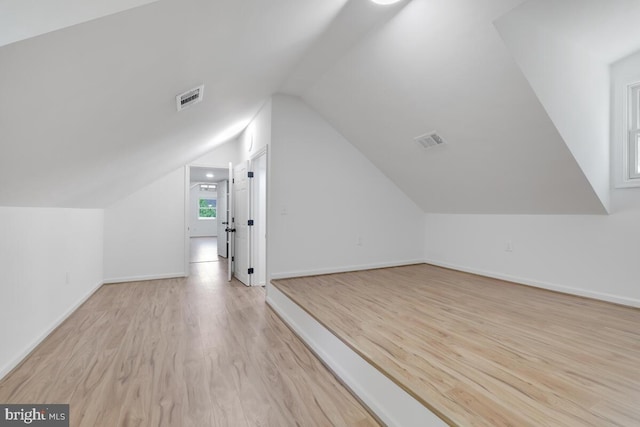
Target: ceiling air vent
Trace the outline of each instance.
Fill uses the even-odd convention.
[[[180,111],[192,105],[201,101],[203,96],[204,84],[176,96],[177,111]]]
[[[445,144],[445,141],[435,132],[430,132],[424,135],[413,138],[420,146],[426,149],[436,146]]]

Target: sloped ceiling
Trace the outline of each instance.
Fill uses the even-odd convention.
[[[640,49],[639,27],[638,22],[640,10],[640,2],[633,0],[528,0],[512,10],[499,19],[509,19],[511,15],[520,15],[537,26],[556,35],[556,39],[570,41],[604,62],[610,64]]]
[[[270,95],[278,90],[298,96],[325,117],[426,212],[531,214],[562,213],[603,213],[607,210],[546,110],[493,23],[530,0],[405,0],[396,6],[378,7],[365,0],[215,0],[162,0],[4,46],[0,51],[0,205],[104,207],[195,158],[239,132]],[[577,38],[600,40],[618,27],[611,21],[595,35],[588,25],[566,23],[569,15],[552,22]],[[175,94],[205,83],[204,101],[182,112],[175,112]],[[436,130],[448,144],[425,151],[417,146],[412,137]],[[631,48],[630,43],[613,54],[595,40],[592,44],[613,57]],[[596,9],[609,2],[585,0],[583,4]],[[579,0],[556,0],[566,6]]]
[[[494,22],[506,46],[515,59],[526,78],[604,206],[609,208],[611,191],[610,136],[610,108],[611,90],[610,67],[611,63],[640,48],[640,2],[633,0],[528,0]]]
[[[373,33],[346,54],[314,84],[300,92],[301,97],[330,121],[375,164],[427,212],[533,214],[605,213],[604,207],[497,32],[492,22],[523,2],[518,0],[414,0],[401,10],[389,23]],[[412,138],[435,130],[447,141],[446,145],[425,150],[418,147]]]
[[[347,0],[215,0],[162,0],[153,3],[0,47],[0,205],[16,206],[104,207],[178,167],[187,163],[239,131],[279,86],[308,47],[329,24]],[[175,110],[175,95],[203,83],[205,88],[203,101],[179,113]]]
[[[0,0],[0,46],[26,39],[52,31],[95,19],[159,0],[49,0],[45,1],[39,0]]]

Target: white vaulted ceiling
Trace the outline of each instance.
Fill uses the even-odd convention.
[[[45,1],[39,0],[0,0],[0,46],[2,46],[49,32],[81,23],[150,3],[159,0],[49,0]]]
[[[364,0],[161,0],[147,4],[123,1],[105,17],[73,15],[65,25],[72,25],[0,47],[0,205],[103,207],[190,161],[239,131],[271,95],[278,91],[297,95],[322,115],[426,212],[475,213],[605,213],[609,160],[592,151],[609,145],[599,133],[586,147],[575,129],[576,122],[548,91],[569,77],[555,78],[555,69],[545,75],[544,44],[537,46],[543,54],[533,57],[527,53],[527,33],[518,28],[521,23],[543,35],[542,42],[562,41],[587,57],[596,56],[603,67],[638,48],[634,21],[638,9],[632,0],[407,0],[385,8]],[[204,101],[178,113],[174,105],[177,94],[204,83]],[[448,143],[425,151],[414,144],[413,137],[436,130]],[[584,114],[603,114],[586,106]],[[600,26],[596,18],[607,17]]]
[[[237,133],[281,83],[311,43],[333,19],[346,0],[214,0],[163,0],[4,46],[0,52],[0,204],[18,206],[56,206],[103,207],[205,153],[231,128]],[[176,112],[175,95],[201,84],[205,85],[203,101],[182,112]]]
[[[517,0],[413,0],[392,20],[353,49],[315,83],[303,92],[303,99],[331,121],[341,132],[427,212],[478,213],[603,213],[604,209],[583,173],[494,27],[493,21],[523,2]],[[436,130],[449,144],[424,151],[413,142],[413,137]]]

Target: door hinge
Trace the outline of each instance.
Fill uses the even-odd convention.
[[[248,171],[248,178],[254,178],[254,172],[252,171]]]
[[[232,262],[235,261],[235,257],[233,255],[231,258]]]
[[[254,274],[254,268],[249,268],[248,270],[248,274]]]
[[[254,224],[254,220],[248,220],[248,226],[253,226]]]

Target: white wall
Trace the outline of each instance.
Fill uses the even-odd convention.
[[[271,144],[272,132],[272,101],[268,100],[242,133],[238,139],[238,162],[248,160],[254,155]]]
[[[185,173],[184,168],[180,168],[112,205],[105,209],[104,260],[105,282],[117,282],[185,276]]]
[[[189,166],[203,166],[221,168],[227,168],[229,162],[236,164],[241,160],[239,147],[238,138],[235,139],[220,145],[210,151],[204,155],[191,162]]]
[[[640,270],[638,242],[640,242],[640,188],[615,191],[612,198],[616,212],[608,216],[570,215],[565,216],[493,215],[462,215],[426,214],[425,256],[428,262],[555,290],[636,306],[640,306]],[[505,251],[508,241],[512,244],[513,252]]]
[[[217,227],[217,219],[209,219],[203,220],[199,219],[199,198],[213,199],[217,199],[217,192],[200,191],[199,185],[198,185],[190,189],[189,209],[190,235],[192,237],[212,237],[217,236],[218,232]]]
[[[272,120],[268,172],[269,178],[267,242],[267,278],[273,278],[360,269],[417,262],[423,259],[424,213],[378,169],[322,118],[299,99],[277,94],[272,100],[271,110]],[[332,335],[319,325],[311,325],[300,309],[267,282],[267,301],[338,375],[349,385],[370,408],[391,425],[405,425],[401,420],[413,420],[406,425],[440,425],[435,417],[410,398],[384,377],[376,377],[375,370],[349,349],[331,341]]]
[[[346,270],[414,262],[423,258],[423,237],[424,215],[421,209],[412,201],[353,146],[322,118],[297,98],[277,94],[272,101],[272,142],[270,148],[268,226],[268,270],[271,277],[278,277]]]
[[[588,47],[571,40],[567,35],[549,30],[528,9],[554,5],[553,0],[542,2],[527,2],[496,21],[496,26],[507,47],[519,66],[602,203],[604,214],[610,208],[609,191],[610,184],[609,137],[609,125],[610,87],[608,63],[589,51]]]
[[[640,306],[640,265],[637,261],[640,254],[637,244],[640,239],[640,189],[611,189],[609,154],[610,150],[610,71],[605,62],[565,35],[542,27],[543,21],[530,20],[526,7],[540,7],[542,3],[528,2],[498,20],[496,25],[511,52],[601,200],[611,213],[607,216],[567,215],[470,215],[426,214],[425,257],[428,262],[555,290],[636,306]],[[613,67],[613,78],[627,76],[637,58],[632,56]],[[505,251],[509,241],[514,251]]]
[[[0,378],[19,363],[29,352],[102,284],[103,236],[103,210],[0,207],[0,344]]]

